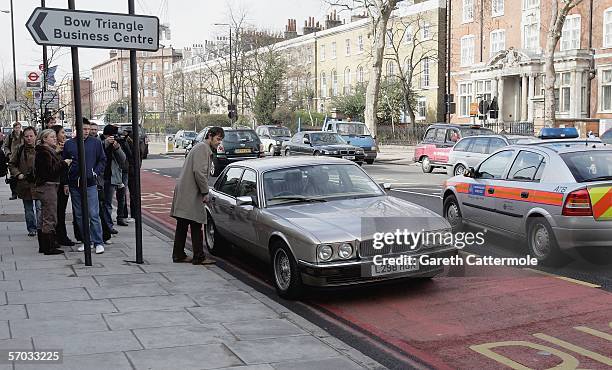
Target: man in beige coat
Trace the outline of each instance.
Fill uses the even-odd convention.
[[[208,201],[208,187],[209,169],[213,154],[212,150],[218,146],[224,137],[224,130],[220,127],[212,127],[208,131],[204,141],[195,145],[187,156],[175,189],[171,211],[171,216],[177,219],[173,252],[173,262],[191,262],[195,265],[214,263],[210,259],[206,259],[203,249],[203,240],[202,225],[207,223],[205,205]],[[193,253],[193,259],[189,258],[184,251],[188,228],[191,228],[191,234]]]

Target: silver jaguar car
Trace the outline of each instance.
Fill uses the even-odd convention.
[[[298,298],[304,285],[322,287],[339,286],[407,277],[433,277],[441,272],[442,268],[413,264],[409,266],[388,266],[374,263],[376,258],[411,255],[416,260],[422,255],[441,257],[456,255],[456,248],[441,241],[417,243],[408,248],[406,244],[393,242],[380,246],[375,235],[396,232],[400,229],[417,232],[450,232],[451,226],[445,219],[429,210],[386,194],[383,186],[376,183],[356,164],[344,159],[313,157],[284,157],[243,161],[230,164],[218,178],[210,194],[210,200],[207,206],[208,220],[205,230],[205,242],[210,253],[217,256],[227,253],[232,244],[271,264],[278,295],[288,298]]]

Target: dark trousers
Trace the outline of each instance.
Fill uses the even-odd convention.
[[[12,196],[16,196],[17,192],[16,194],[16,183],[15,181],[11,181],[9,184],[11,191]]]
[[[58,189],[57,196],[57,216],[56,237],[59,242],[64,242],[68,241],[68,237],[66,228],[65,219],[67,207],[69,196],[65,194],[63,185],[60,185]]]
[[[129,209],[130,217],[135,218],[136,212],[136,195],[135,180],[135,176],[129,176],[128,178],[129,200]],[[127,210],[126,208],[125,213],[127,216]]]
[[[200,260],[204,259],[203,244],[203,239],[202,224],[189,220],[181,218],[177,218],[177,224],[175,234],[173,253],[173,259],[183,259],[186,255],[184,250],[186,242],[188,228],[191,228],[191,234],[193,254],[193,260]]]

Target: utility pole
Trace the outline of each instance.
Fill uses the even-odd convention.
[[[42,95],[40,105],[40,109],[41,125],[42,129],[45,129],[46,108],[45,97],[45,93],[47,90],[47,82],[48,66],[47,45],[42,46],[43,52],[42,56],[43,62],[43,68]],[[46,7],[45,0],[41,0],[41,7]]]
[[[14,101],[17,101],[17,83],[16,60],[15,47],[14,24],[14,15],[13,0],[10,0],[10,4],[11,26],[12,49],[13,76],[14,88]],[[15,111],[15,121],[18,121],[18,111]]]

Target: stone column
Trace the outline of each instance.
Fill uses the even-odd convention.
[[[498,119],[499,123],[504,121],[504,98],[503,100],[504,94],[504,80],[502,76],[500,76],[498,80],[498,107],[499,105]]]
[[[527,101],[528,109],[528,116],[527,121],[532,122],[533,122],[535,114],[535,105],[533,101],[533,99],[535,95],[535,76],[532,72],[532,74],[529,74],[528,83],[529,83],[528,90],[528,103]]]
[[[581,81],[578,80],[579,73],[575,70],[571,72],[570,102],[570,118],[577,118],[580,116],[581,90]]]
[[[525,121],[527,120],[528,108],[527,110],[528,92],[528,78],[526,74],[521,75],[521,111],[520,120],[524,122]]]

